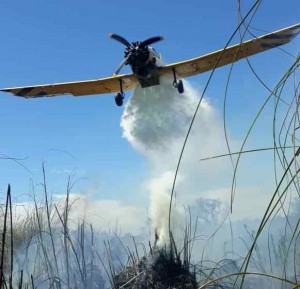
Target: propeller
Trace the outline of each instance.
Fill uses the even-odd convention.
[[[126,63],[130,57],[131,55],[131,53],[129,53],[126,58],[122,61],[117,69],[114,74],[115,76],[118,75],[118,74],[123,67]]]
[[[141,57],[144,57],[146,52],[149,55],[148,47],[147,46],[162,40],[165,39],[161,36],[157,36],[149,38],[141,42],[134,42],[130,44],[125,38],[117,34],[111,33],[108,36],[113,39],[121,43],[126,46],[125,54],[125,58],[124,59],[120,64],[114,74],[115,75],[117,75],[123,67],[125,65],[134,61],[133,59],[134,57],[139,59],[139,56],[144,55]]]
[[[112,33],[111,33],[107,36],[109,36],[109,38],[115,39],[117,41],[123,44],[128,47],[132,46],[131,45],[125,38],[119,35]]]
[[[152,37],[143,41],[140,45],[143,46],[147,46],[162,40],[165,38],[162,36],[154,36],[156,37]]]

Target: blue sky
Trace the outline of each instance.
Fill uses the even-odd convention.
[[[0,33],[1,37],[0,56],[0,87],[7,87],[91,79],[110,76],[123,58],[123,46],[107,37],[108,33],[113,32],[122,35],[131,41],[141,40],[154,35],[163,35],[166,39],[155,46],[168,63],[195,57],[222,48],[226,43],[237,25],[237,1],[176,1],[104,1],[88,0],[46,1],[0,1]],[[9,94],[0,93],[0,153],[11,157],[20,158],[29,171],[12,161],[0,160],[0,191],[4,193],[8,182],[12,184],[14,197],[28,193],[31,181],[35,184],[41,183],[41,165],[45,162],[50,191],[55,194],[65,191],[68,174],[73,170],[76,174],[73,178],[79,180],[76,191],[99,191],[97,198],[137,201],[136,193],[143,189],[143,181],[148,175],[149,164],[144,155],[136,151],[126,139],[122,138],[122,129],[119,124],[124,109],[115,106],[113,95],[91,96],[76,98],[69,96],[28,100],[15,97]],[[236,139],[242,139],[251,120],[267,93],[258,83],[245,62],[239,62],[235,67],[235,72],[230,85],[228,108],[228,118],[231,136]],[[270,32],[299,22],[300,8],[297,0],[278,1],[264,0],[252,22],[253,27]],[[250,60],[261,76],[272,88],[292,62],[291,58],[276,49],[253,57]],[[218,70],[207,93],[211,105],[221,114],[225,86],[229,69],[225,67]],[[188,79],[201,90],[209,77],[208,73]],[[284,48],[294,54],[299,53],[300,36]],[[261,126],[256,131],[262,141],[265,137],[265,129],[269,128],[262,119]],[[244,15],[254,1],[240,1]],[[130,98],[131,92],[126,92],[126,99]],[[252,30],[257,36],[263,33]],[[232,43],[238,42],[238,37]],[[251,144],[257,144],[252,140]]]

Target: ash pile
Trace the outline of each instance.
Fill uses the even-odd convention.
[[[181,261],[180,256],[175,250],[169,250],[165,248],[158,248],[156,247],[152,249],[150,245],[150,252],[148,256],[144,257],[122,269],[118,274],[114,276],[113,281],[114,289],[128,288],[133,289],[194,289],[198,288],[195,273],[191,272],[189,263],[187,260]]]

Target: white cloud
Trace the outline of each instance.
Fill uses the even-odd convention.
[[[87,224],[91,223],[96,231],[109,231],[114,232],[117,230],[122,233],[140,234],[142,230],[146,225],[147,218],[148,218],[145,206],[141,206],[122,203],[116,200],[92,200],[84,195],[80,194],[69,194],[69,204],[71,209],[69,215],[69,223],[70,227],[76,229],[79,220],[85,220]],[[22,203],[18,203],[13,206],[14,221],[20,221],[26,219],[27,217],[35,215],[35,202],[24,202]],[[54,204],[58,207],[61,215],[64,209],[66,198],[66,194],[57,194],[53,196],[50,206],[52,209],[52,214],[54,217],[52,220],[53,224],[60,222],[57,214],[54,209]],[[45,204],[42,200],[36,203],[40,213],[45,212]]]
[[[90,196],[88,196],[81,194],[70,194],[69,198],[69,202],[72,206],[70,217],[73,223],[77,223],[78,219],[86,220],[87,223],[91,223],[96,230],[103,231],[114,231],[117,229],[124,233],[129,232],[133,234],[139,234],[145,225],[147,218],[147,211],[145,206],[141,206],[129,204],[125,204],[117,200],[103,199],[95,199]],[[58,202],[65,201],[66,196],[63,194],[61,195],[54,195]]]

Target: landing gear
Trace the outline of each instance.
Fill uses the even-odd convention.
[[[173,77],[174,77],[173,85],[176,89],[177,88],[178,91],[181,95],[184,91],[184,88],[182,80],[177,81],[176,72],[175,73],[175,68],[172,69],[173,73]]]
[[[115,95],[115,102],[117,106],[121,106],[123,105],[123,101],[125,96],[125,92],[124,94],[122,84],[122,79],[119,79],[120,87],[120,92]]]
[[[124,92],[122,93],[117,93],[115,97],[115,102],[117,106],[122,106],[123,104],[123,100],[125,95]]]
[[[184,92],[184,88],[182,80],[179,80],[177,83],[177,88],[179,93],[183,93]]]

